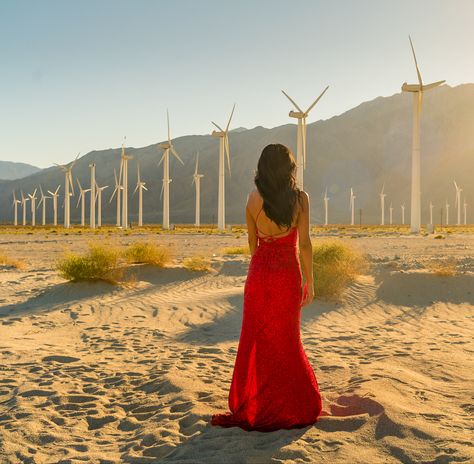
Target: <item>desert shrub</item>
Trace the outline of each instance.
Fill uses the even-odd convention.
[[[151,242],[135,242],[126,249],[124,253],[125,258],[129,263],[140,264],[147,264],[162,267],[169,262],[171,256],[167,248],[159,247],[155,244]]]
[[[315,296],[325,299],[338,299],[348,284],[354,280],[357,275],[363,272],[367,269],[367,262],[363,255],[356,250],[346,245],[332,241],[326,241],[313,245],[313,259],[312,257]]]
[[[207,272],[211,270],[211,265],[210,260],[202,256],[197,255],[192,257],[185,258],[183,261],[183,266],[187,269],[191,271],[205,271]]]
[[[89,244],[89,248],[87,252],[83,254],[69,253],[57,262],[57,269],[61,277],[71,281],[90,281],[101,280],[113,283],[117,283],[121,277],[123,272],[119,262],[120,252],[116,248],[99,244]]]
[[[229,247],[225,248],[222,250],[223,254],[233,255],[250,254],[250,250],[248,246],[244,246],[246,247]]]
[[[456,273],[456,263],[453,259],[445,260],[436,259],[429,262],[426,267],[430,270],[435,274],[441,276],[454,276]]]
[[[11,268],[20,269],[24,269],[26,266],[24,262],[23,261],[11,258],[6,255],[0,254],[0,266],[11,267]]]
[[[445,236],[444,236],[440,234],[437,235],[433,238],[438,239],[445,239]]]

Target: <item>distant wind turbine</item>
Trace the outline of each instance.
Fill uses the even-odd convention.
[[[79,187],[80,193],[76,207],[76,209],[79,205],[80,202],[81,204],[81,226],[84,227],[85,225],[85,193],[89,192],[92,190],[90,189],[83,189],[78,179],[77,178],[77,182]]]
[[[22,214],[22,225],[25,226],[26,226],[26,202],[29,201],[29,198],[24,196],[24,194],[22,190],[20,191],[21,195]]]
[[[194,182],[195,186],[195,226],[198,227],[200,226],[200,179],[205,176],[202,174],[198,174],[198,169],[199,153],[197,153],[196,160],[195,171],[193,177],[192,183],[191,186]]]
[[[12,204],[14,212],[14,226],[17,226],[18,224],[18,204],[20,204],[22,202],[16,198],[16,195],[14,190],[13,192],[13,200]]]
[[[125,148],[124,144],[126,139],[124,136],[124,142],[122,145],[121,159],[122,165],[121,167],[122,171],[122,227],[126,230],[128,227],[128,161],[134,157],[126,155]]]
[[[356,196],[355,196],[352,188],[351,186],[350,193],[350,200],[351,218],[351,225],[354,225],[355,223],[355,200]]]
[[[40,192],[41,196],[40,201],[38,204],[38,207],[42,205],[42,224],[43,226],[46,225],[46,200],[51,197],[46,196],[43,191],[41,185],[40,186]]]
[[[34,226],[36,225],[35,218],[36,220],[36,199],[37,199],[36,195],[37,189],[35,189],[33,193],[34,194],[28,194],[29,197],[31,201],[31,214],[32,216],[31,221],[31,225]]]
[[[323,198],[325,209],[325,218],[324,225],[327,226],[328,224],[328,206],[329,198],[327,195],[327,189],[326,187],[324,198]]]
[[[101,227],[102,225],[102,193],[108,186],[99,187],[99,186],[96,181],[95,184],[96,197],[97,205],[97,227]],[[95,176],[94,179],[95,181]]]
[[[74,193],[74,189],[72,177],[72,170],[80,154],[79,152],[75,159],[70,163],[66,165],[61,165],[55,164],[65,173],[65,187],[64,210],[64,227],[69,229],[70,225],[70,198]]]
[[[467,207],[468,205],[465,199],[464,201],[464,205],[463,203],[464,209],[464,225],[467,225]]]
[[[430,225],[433,225],[433,210],[434,206],[432,202],[430,201],[429,207],[430,209]]]
[[[170,152],[184,165],[182,160],[176,151],[171,141],[169,114],[167,109],[167,119],[168,137],[167,141],[159,144],[158,147],[164,150],[163,154],[159,162],[159,166],[163,161],[163,170],[162,189],[161,194],[163,198],[163,212],[162,225],[163,229],[169,229],[170,225],[169,189],[169,185],[172,179],[169,178],[169,156]]]
[[[121,160],[120,166],[120,170],[119,177],[117,177],[117,174],[115,168],[114,170],[115,188],[111,196],[109,203],[111,203],[115,195],[117,196],[117,205],[116,222],[116,226],[119,227],[121,226],[121,192],[123,188],[121,184],[122,164]]]
[[[138,163],[137,164],[137,184],[135,189],[133,193],[135,193],[138,189],[138,226],[141,227],[143,226],[143,190],[147,191],[148,190],[145,186],[145,182],[141,181],[140,174],[140,167]]]
[[[403,204],[401,205],[402,215],[402,225],[406,224],[405,223],[405,205]]]
[[[381,208],[381,225],[384,225],[385,223],[385,213],[384,215],[385,198],[386,194],[384,192],[384,188],[385,184],[384,183],[381,191],[379,195],[380,196]]]
[[[390,218],[390,225],[394,224],[393,223],[393,207],[391,202],[390,204],[389,210]]]
[[[457,225],[461,225],[461,195],[462,189],[457,185],[456,181],[454,181],[454,185],[456,190],[455,203],[455,207],[457,207]]]
[[[92,162],[89,166],[91,170],[90,191],[91,192],[90,197],[90,228],[95,229],[96,227],[96,213],[95,209],[96,199],[97,195],[96,194],[96,165]]]
[[[445,82],[445,80],[440,81],[429,84],[423,84],[422,77],[418,65],[411,37],[409,38],[418,78],[418,84],[408,84],[405,82],[402,86],[402,91],[413,93],[413,124],[412,147],[412,173],[411,190],[410,231],[416,233],[420,232],[421,224],[421,170],[420,166],[421,162],[420,149],[420,122],[423,96],[423,92],[439,86]]]
[[[229,175],[231,175],[230,160],[230,150],[228,137],[228,133],[230,125],[235,108],[235,103],[234,105],[225,130],[220,127],[216,123],[211,121],[214,126],[219,130],[217,131],[213,131],[211,135],[214,137],[219,138],[219,162],[218,167],[219,171],[218,192],[218,229],[223,231],[225,228],[225,173],[224,156],[226,155],[227,159],[227,163],[229,171]]]
[[[297,173],[296,180],[298,188],[303,189],[303,173],[306,166],[306,153],[307,149],[306,144],[307,136],[306,123],[306,119],[309,113],[322,97],[329,87],[328,85],[315,101],[310,105],[306,111],[303,111],[289,95],[282,90],[282,92],[294,106],[297,111],[290,111],[289,116],[298,120],[297,133],[297,157],[296,155]]]
[[[58,196],[59,196],[58,192],[61,186],[59,185],[55,191],[53,192],[48,190],[48,193],[51,194],[53,201],[53,222],[54,226],[57,226],[57,204]]]
[[[446,201],[446,225],[449,225],[449,208],[450,206],[447,200]]]

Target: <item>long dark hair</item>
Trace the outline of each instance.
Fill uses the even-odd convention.
[[[264,148],[259,159],[255,176],[254,181],[259,193],[263,199],[263,208],[268,218],[269,218],[279,226],[290,228],[295,214],[297,200],[302,201],[300,190],[296,185],[296,162],[290,149],[284,145],[280,144],[270,144]]]

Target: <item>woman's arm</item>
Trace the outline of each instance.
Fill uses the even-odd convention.
[[[248,241],[250,252],[252,257],[257,247],[256,224],[254,219],[250,212],[249,208],[249,204],[250,204],[252,200],[252,196],[250,193],[247,198],[246,213],[246,217],[248,236]]]
[[[309,195],[303,191],[301,192],[302,198],[302,210],[299,216],[297,225],[299,238],[299,247],[301,254],[301,259],[305,280],[307,284],[307,296],[302,303],[302,306],[311,303],[314,295],[313,267],[312,264],[312,246],[309,229]]]

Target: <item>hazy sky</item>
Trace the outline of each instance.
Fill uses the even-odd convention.
[[[1,159],[26,162],[42,167],[72,159],[76,153],[119,146],[125,134],[128,146],[139,147],[158,142],[166,138],[166,107],[170,110],[173,136],[210,133],[212,120],[224,125],[233,103],[237,103],[233,127],[275,126],[293,122],[288,116],[290,105],[279,90],[284,89],[302,106],[307,107],[328,83],[329,90],[308,118],[308,122],[329,118],[372,98],[398,93],[403,82],[417,82],[407,35],[412,34],[424,82],[446,79],[451,86],[474,81],[474,0],[337,0],[317,1],[235,0],[127,0],[0,0],[0,38],[1,82],[0,95]]]

